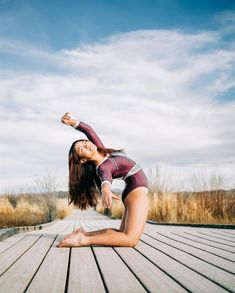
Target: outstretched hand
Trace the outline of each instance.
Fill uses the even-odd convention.
[[[70,114],[71,113],[67,112],[62,116],[61,121],[61,122],[69,126],[71,126],[75,125],[76,121],[76,120],[71,118],[70,115]]]
[[[104,192],[102,195],[102,207],[107,208],[111,208],[112,200],[112,199],[119,200],[121,199],[116,195],[114,194],[110,191],[108,192]]]

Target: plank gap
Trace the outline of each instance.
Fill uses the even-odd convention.
[[[221,236],[230,238],[235,239],[235,236],[228,235],[226,232],[224,235],[223,231],[219,231],[223,234],[217,233],[219,232],[212,231],[213,234],[216,234]]]
[[[227,246],[234,248],[234,246],[227,244],[217,241],[212,240],[205,237],[199,236],[188,232],[184,232],[185,234],[193,236],[199,238],[212,242]],[[234,254],[234,251],[233,252]]]
[[[173,245],[158,239],[153,236],[150,235],[146,233],[143,233],[146,235],[150,237],[155,240],[167,245],[174,248],[175,249],[182,251],[182,252],[192,256],[193,257],[199,259],[201,261],[208,263],[208,264],[218,268],[224,271],[233,275],[235,275],[234,273],[223,268],[210,262],[205,260],[206,259],[200,258],[200,257],[186,251]],[[160,233],[157,234],[164,236]],[[170,239],[170,238],[166,236],[164,237],[166,237]]]
[[[69,251],[68,262],[67,267],[66,280],[65,284],[65,288],[64,292],[67,293],[68,291],[69,278],[70,272],[71,255],[72,248],[70,246]],[[74,232],[74,229],[73,230]]]
[[[4,250],[0,252],[0,254],[4,253],[5,252],[9,249],[17,244],[21,241],[26,237],[28,236],[26,234],[25,236],[21,238],[17,241],[8,247]]]
[[[129,270],[135,277],[147,292],[149,292],[149,291],[141,280],[133,271],[130,267],[120,255],[115,249],[114,247],[111,248],[114,250],[121,260],[126,266]]]
[[[25,293],[33,280],[40,268],[44,260],[49,252],[49,251],[53,245],[58,235],[59,234],[57,234],[54,239],[52,243],[49,247],[43,258],[35,272],[32,277],[28,284],[23,292]]]
[[[204,235],[206,235],[210,237],[222,240],[230,242],[235,243],[235,240],[231,240],[227,239],[212,235],[209,235],[205,233],[198,231],[197,233]],[[231,245],[231,246],[235,248],[235,245]],[[222,236],[221,234],[220,236]]]
[[[206,276],[192,268],[191,267],[176,259],[170,255],[168,253],[164,252],[163,251],[148,243],[142,240],[141,240],[142,242],[155,249],[156,250],[157,250],[164,254],[175,261],[186,267],[196,273],[208,280],[212,282],[218,286],[232,293],[235,293],[231,291],[230,290],[214,280]],[[151,238],[153,238],[152,236]]]
[[[37,242],[41,239],[43,235],[40,235],[42,236],[38,236],[40,237],[31,245],[20,255],[19,256],[19,257],[14,260],[9,267],[0,274],[0,277],[4,275],[18,260],[26,253],[27,253],[28,250]]]
[[[94,256],[95,262],[97,266],[100,276],[102,280],[102,282],[104,286],[105,292],[109,293],[108,292],[108,289],[104,279],[104,277],[100,267],[96,256],[92,245],[90,245],[93,256]]]
[[[235,263],[234,261],[228,258],[224,257],[220,255],[198,247],[184,242],[170,237],[170,236],[165,235],[159,232],[157,232],[158,234],[162,236],[170,239],[182,244],[186,245],[190,247],[192,247],[201,251],[203,251],[210,254],[215,256],[220,257],[220,258],[230,262]]]
[[[192,291],[187,288],[179,281],[171,275],[166,271],[159,266],[148,257],[145,255],[140,251],[134,247],[133,249],[134,249],[145,258],[155,266],[169,277],[184,289],[188,292],[192,293]],[[145,242],[141,240],[141,241],[145,243]]]
[[[172,234],[173,234],[191,241],[195,242],[211,247],[224,251],[231,253],[235,254],[233,253],[235,252],[225,249],[224,249],[220,247],[215,246],[210,244],[206,244],[200,241],[189,238],[185,236],[183,236],[179,234],[172,232]]]

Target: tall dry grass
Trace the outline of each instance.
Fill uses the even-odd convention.
[[[66,200],[56,198],[56,196],[52,194],[36,195],[29,195],[25,194],[23,195],[12,195],[0,197],[0,228],[11,227],[24,226],[28,226],[41,224],[49,222],[57,218],[61,219],[70,214],[72,210],[72,207],[68,207]]]
[[[172,185],[173,179],[162,172],[160,168],[157,166],[149,172],[149,180],[150,184],[149,195],[149,208],[148,219],[159,222],[176,223],[195,223],[218,224],[235,224],[235,193],[233,190],[227,191],[224,188],[226,182],[226,178],[218,174],[217,170],[211,170],[206,174],[193,174],[191,181],[191,192],[181,191],[174,191]]]
[[[218,224],[235,224],[235,194],[227,192],[223,190],[218,190],[198,192],[163,192],[152,189],[149,193],[149,206],[148,219],[159,222],[176,223],[195,223]]]
[[[231,190],[227,191],[223,189],[225,179],[214,171],[212,171],[208,176],[196,175],[194,174],[192,178],[192,191],[188,192],[182,191],[174,191],[172,183],[174,180],[157,166],[156,166],[154,170],[150,170],[148,177],[150,186],[148,195],[149,203],[148,220],[151,220],[162,223],[192,223],[215,224],[235,224],[235,190]],[[123,204],[114,200],[109,214],[116,218],[121,218],[124,208]],[[104,213],[100,202],[97,207],[97,211]]]
[[[56,189],[58,185],[56,176],[54,175],[46,169],[44,173],[39,175],[35,175],[32,186],[26,188],[34,192],[27,192],[19,194],[9,193],[4,196],[0,196],[0,228],[6,227],[27,226],[36,225],[50,222],[57,218],[62,219],[71,213],[72,207],[68,207],[68,202],[65,198],[61,198],[61,192],[56,193]],[[66,196],[66,193],[62,193],[62,197]]]

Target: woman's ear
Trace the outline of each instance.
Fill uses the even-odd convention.
[[[82,164],[87,162],[87,159],[84,159],[84,158],[80,160],[80,164],[81,162]]]

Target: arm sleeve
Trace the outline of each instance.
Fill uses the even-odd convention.
[[[103,168],[100,166],[97,171],[97,173],[100,178],[101,182],[101,187],[103,183],[106,182],[107,182],[111,185],[113,180],[112,175],[112,170],[111,172],[110,168],[106,167],[107,168]]]
[[[90,141],[96,145],[96,147],[104,149],[105,147],[100,139],[94,130],[88,125],[80,121],[81,122],[77,122],[73,127],[78,130],[84,133]]]

